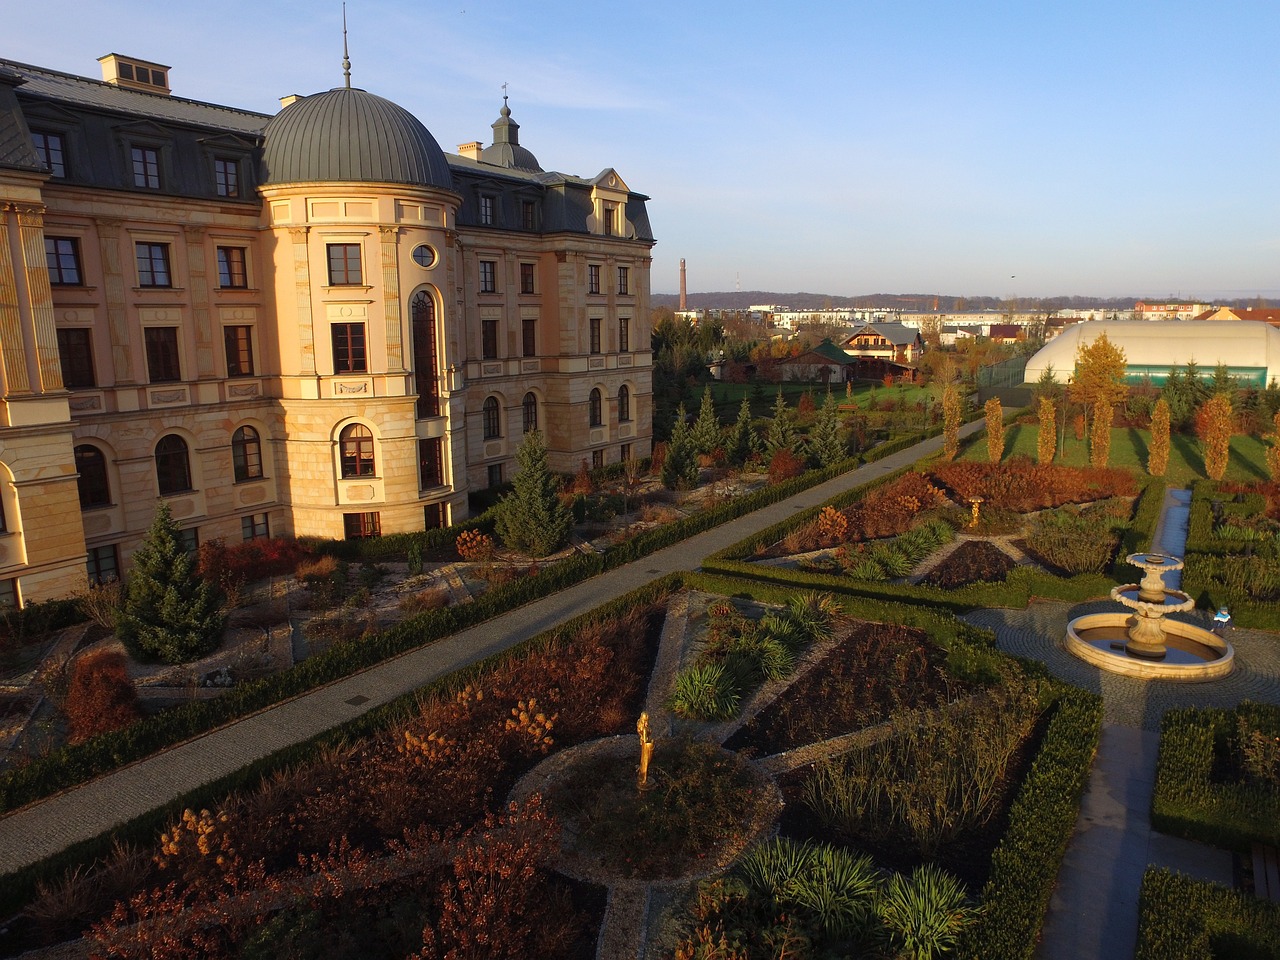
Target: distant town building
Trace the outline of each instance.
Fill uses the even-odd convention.
[[[1133,319],[1145,321],[1160,320],[1190,320],[1211,309],[1212,304],[1184,302],[1152,302],[1138,301],[1133,308]]]
[[[1272,308],[1257,308],[1251,307],[1241,308],[1220,307],[1208,310],[1193,319],[1200,320],[1243,320],[1268,323],[1273,326],[1280,327],[1280,309]]]

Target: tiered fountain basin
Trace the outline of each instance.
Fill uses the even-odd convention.
[[[1168,614],[1193,610],[1195,601],[1186,593],[1164,587],[1163,573],[1183,568],[1182,560],[1162,554],[1133,554],[1126,560],[1146,572],[1141,583],[1118,586],[1111,591],[1111,597],[1133,612],[1093,613],[1071,620],[1067,628],[1067,649],[1078,657],[1109,672],[1138,678],[1180,681],[1207,681],[1227,675],[1231,670],[1235,652],[1229,643],[1200,626],[1166,618]]]

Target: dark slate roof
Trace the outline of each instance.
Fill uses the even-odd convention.
[[[96,80],[8,60],[0,59],[0,69],[17,74],[25,81],[21,87],[22,98],[40,99],[172,123],[187,124],[203,128],[219,129],[242,135],[253,135],[259,133],[271,117],[264,114],[176,97],[133,90]]]
[[[44,166],[35,151],[30,133],[26,125],[14,91],[15,87],[23,83],[22,77],[11,71],[0,69],[0,166],[35,171],[44,171]]]
[[[519,124],[511,119],[511,112],[504,97],[499,119],[493,123],[494,141],[490,146],[481,151],[480,158],[481,162],[507,168],[515,168],[535,172],[543,172],[535,156],[526,148],[519,144],[518,136]]]
[[[866,331],[870,330],[883,337],[891,344],[897,346],[906,345],[914,342],[919,337],[919,332],[900,323],[887,322],[885,323],[868,323],[856,328],[845,342],[849,342]]]
[[[390,101],[356,88],[344,87],[302,98],[287,106],[272,118],[263,132],[263,183],[330,181],[402,183],[452,189],[452,177],[442,149],[424,125],[407,110]]]

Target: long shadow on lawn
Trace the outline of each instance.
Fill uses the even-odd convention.
[[[1127,428],[1127,434],[1130,442],[1133,448],[1139,467],[1145,466],[1149,460],[1149,446],[1146,440],[1146,433],[1135,428]]]
[[[1206,475],[1203,458],[1195,443],[1187,436],[1180,434],[1172,434],[1170,438],[1172,447],[1176,450],[1195,474],[1202,477]]]

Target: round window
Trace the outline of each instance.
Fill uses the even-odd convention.
[[[425,244],[420,244],[412,252],[412,259],[420,266],[425,268],[430,267],[435,263],[436,257],[435,251],[429,246]]]

